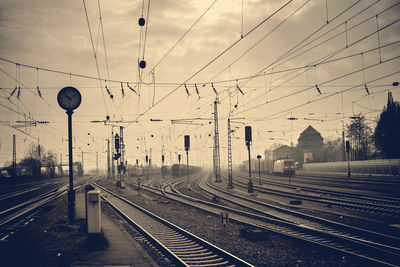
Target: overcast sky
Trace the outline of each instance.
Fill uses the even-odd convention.
[[[209,124],[213,117],[214,85],[220,101],[218,108],[222,167],[227,163],[227,118],[241,118],[233,140],[233,160],[237,163],[245,159],[247,154],[243,139],[245,125],[252,125],[254,138],[252,153],[254,157],[275,143],[296,145],[300,133],[310,124],[327,140],[341,137],[342,123],[347,124],[350,116],[361,113],[367,117],[371,127],[386,103],[388,90],[392,91],[395,101],[400,99],[399,87],[393,87],[392,83],[400,80],[400,35],[400,6],[398,1],[393,0],[295,0],[291,1],[243,0],[192,1],[188,0],[139,1],[105,0],[100,1],[2,0],[0,4],[0,165],[12,159],[12,134],[17,136],[17,158],[21,159],[29,145],[37,142],[67,159],[67,116],[55,100],[60,89],[72,85],[82,93],[82,103],[73,116],[75,160],[81,160],[81,150],[85,152],[85,167],[95,167],[95,152],[99,152],[99,166],[104,169],[106,160],[106,138],[111,137],[111,127],[91,120],[103,120],[110,115],[110,120],[125,121],[125,138],[128,163],[133,163],[137,157],[143,163],[145,154],[152,149],[153,162],[160,165],[163,144],[167,164],[176,162],[176,153],[183,153],[183,135],[190,134],[192,147],[190,159],[193,164],[210,163],[212,158],[212,140],[214,124]],[[15,121],[28,120],[29,113],[32,120],[50,122],[32,127],[22,127],[17,130],[9,126],[22,126]],[[211,120],[190,120],[193,124],[172,124],[170,120],[203,118]],[[137,24],[142,13],[147,22],[143,28]],[[139,71],[137,63],[143,59],[147,67]],[[18,90],[10,97],[16,86],[21,88],[18,100]],[[114,97],[110,100],[105,85]],[[136,94],[127,87],[127,82],[134,89]],[[290,122],[289,117],[299,118]],[[163,121],[151,122],[150,118]],[[187,84],[188,96],[183,84]],[[124,91],[122,96],[121,81]]]

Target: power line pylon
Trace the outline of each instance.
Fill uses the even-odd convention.
[[[214,117],[215,133],[214,131],[215,137],[214,136],[215,146],[215,182],[221,182],[220,175],[220,157],[219,140],[218,121],[218,115],[217,104],[219,103],[218,98],[217,96],[216,99],[214,102]]]
[[[228,189],[232,189],[233,187],[233,182],[232,165],[232,157],[231,140],[231,131],[230,124],[230,120],[228,117]]]

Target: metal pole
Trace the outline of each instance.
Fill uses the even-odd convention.
[[[16,166],[17,168],[16,161],[16,135],[13,135],[13,146],[12,163],[12,176],[16,176]]]
[[[259,167],[258,165],[259,169],[259,185],[261,185],[261,179],[260,166],[260,158],[258,158],[258,163]]]
[[[84,152],[82,148],[81,155],[81,161],[82,169],[82,173],[84,173]]]
[[[119,180],[120,187],[122,188],[122,173],[124,166],[124,141],[123,132],[123,128],[124,127],[120,126],[120,151],[121,155],[119,159],[119,166],[118,170]]]
[[[250,143],[248,143],[247,146],[248,146],[248,150],[249,164],[249,180],[251,183],[251,160],[250,147]]]
[[[99,172],[98,174],[98,152],[96,152],[96,174],[98,177]]]
[[[228,117],[228,189],[232,189],[233,187],[233,181],[232,164],[232,157],[231,140],[231,133],[230,124],[230,120]]]
[[[347,177],[351,177],[350,162],[350,152],[349,151],[347,152],[348,158],[348,172]]]
[[[186,151],[187,157],[187,182],[189,186],[189,161],[188,150]]]
[[[247,144],[248,148],[249,162],[249,178],[248,189],[248,193],[253,193],[253,185],[251,179],[251,160],[250,147],[250,143],[249,140]]]
[[[111,140],[107,139],[107,174],[109,179],[111,176],[110,160],[110,141]]]
[[[69,224],[73,224],[75,219],[75,192],[73,186],[73,156],[72,135],[72,117],[73,111],[68,109],[67,113],[68,117],[68,130],[69,152],[69,180],[68,201],[68,222]]]
[[[111,148],[111,174],[113,181],[114,179],[115,173],[114,158],[114,145],[112,145]],[[115,127],[112,127],[111,138],[111,140],[114,140],[113,128]]]

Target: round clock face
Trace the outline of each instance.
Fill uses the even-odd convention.
[[[80,104],[82,99],[80,93],[76,88],[72,87],[65,87],[59,91],[57,98],[59,104],[63,109],[68,110],[73,110],[77,108]]]

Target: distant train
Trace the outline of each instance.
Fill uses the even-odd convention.
[[[143,168],[139,167],[130,167],[129,169],[128,167],[128,172],[130,176],[142,176],[143,174]]]
[[[161,174],[164,178],[167,174],[168,176],[169,171],[167,166],[162,166],[161,169]]]
[[[260,170],[263,174],[264,173],[287,176],[292,176],[294,175],[296,171],[296,167],[295,162],[293,159],[280,159],[275,161],[271,160],[260,160]],[[253,173],[258,172],[259,168],[259,163],[258,159],[252,159],[251,162],[251,168]],[[248,171],[248,161],[245,161],[241,167],[242,172],[243,171]]]
[[[187,174],[187,166],[182,164],[173,164],[171,168],[171,175],[175,177],[184,176],[188,175]],[[203,169],[201,167],[197,166],[193,166],[189,165],[189,174],[199,172]]]

